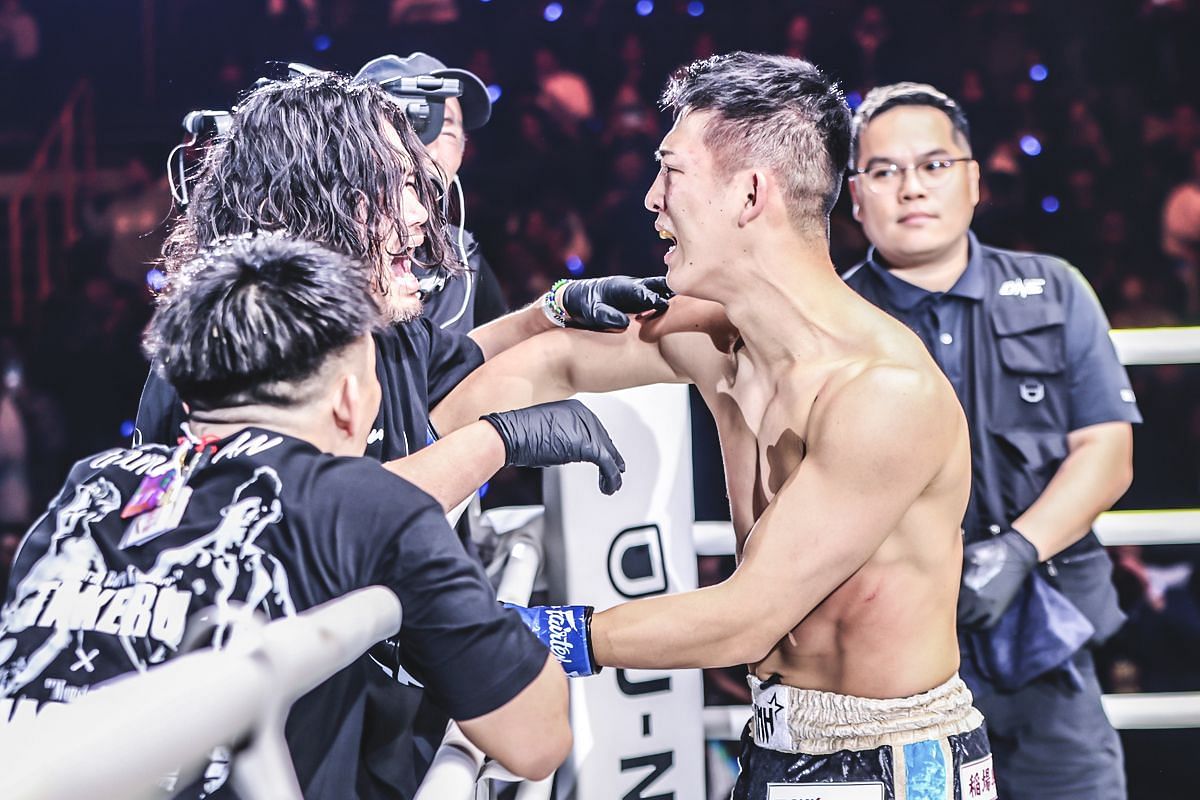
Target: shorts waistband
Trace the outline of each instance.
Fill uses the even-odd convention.
[[[755,675],[748,675],[753,711],[752,728],[754,741],[759,746],[778,751],[814,755],[828,754],[843,750],[864,751],[887,745],[901,745],[965,733],[983,725],[983,716],[972,704],[972,693],[956,673],[944,683],[926,692],[908,697],[891,699],[873,699],[775,684],[766,686]]]

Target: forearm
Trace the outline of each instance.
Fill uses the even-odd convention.
[[[724,667],[752,663],[762,659],[778,639],[763,635],[761,626],[746,625],[746,612],[749,607],[732,598],[727,583],[682,593],[665,595],[631,601],[594,614],[591,629],[594,660],[599,665],[623,668],[663,669]]]
[[[625,331],[611,332],[559,329],[545,332],[491,359],[461,382],[430,414],[436,429],[443,434],[469,423],[483,414],[563,399],[580,392],[603,392],[647,384],[686,380],[663,357],[656,342],[642,336],[641,325],[635,322]]]
[[[536,301],[520,310],[503,316],[471,331],[469,335],[479,346],[483,352],[485,360],[490,359],[520,342],[556,327],[541,309],[540,301]]]
[[[567,382],[568,372],[566,363],[568,352],[562,339],[566,331],[555,331],[538,336],[509,352],[500,354],[472,373],[433,409],[430,416],[435,429],[441,434],[449,433],[473,422],[482,415],[567,398],[576,392]]]
[[[570,752],[572,737],[568,719],[568,693],[566,679],[556,660],[548,656],[541,672],[535,680],[504,706],[484,716],[458,722],[462,731],[470,741],[513,773],[531,780],[540,780],[554,771]]]
[[[412,455],[385,463],[386,468],[417,486],[435,498],[447,513],[474,492],[505,464],[505,447],[494,427],[488,423],[477,421],[455,431]]]
[[[1038,499],[1010,524],[1034,544],[1042,561],[1052,557],[1081,539],[1091,528],[1099,514],[1107,510],[1124,494],[1132,479],[1132,455],[1131,432],[1089,441],[1073,448]]]

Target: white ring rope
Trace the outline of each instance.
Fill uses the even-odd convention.
[[[1137,729],[1163,729],[1194,728],[1200,725],[1200,692],[1189,692],[1171,693],[1156,693],[1104,694],[1102,702],[1107,716],[1115,728],[1124,730]]]
[[[1105,546],[1194,544],[1200,541],[1200,510],[1194,509],[1153,511],[1133,510],[1108,512],[1101,515],[1094,526],[1096,534]]]
[[[1183,729],[1200,727],[1200,692],[1165,693],[1106,694],[1101,697],[1104,710],[1114,728],[1121,730],[1136,730]],[[730,706],[709,706],[704,709],[705,738],[709,740],[738,741],[752,713],[751,707],[747,705]]]
[[[1122,329],[1110,331],[1110,335],[1122,364],[1128,365],[1187,364],[1200,362],[1200,327],[1171,327],[1167,328]]]
[[[1187,544],[1200,542],[1200,509],[1180,509],[1155,511],[1133,510],[1106,512],[1099,517],[1094,527],[1098,537],[1104,546]],[[734,554],[735,539],[731,523],[722,521],[699,521],[693,524],[694,545],[698,556],[730,556]]]

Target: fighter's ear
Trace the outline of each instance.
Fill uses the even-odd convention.
[[[736,179],[741,185],[740,187],[745,193],[738,219],[738,227],[743,227],[762,214],[766,206],[767,199],[771,193],[778,190],[778,186],[773,177],[763,170],[755,170],[744,173]]]

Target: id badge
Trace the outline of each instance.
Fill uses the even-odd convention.
[[[119,545],[119,549],[125,549],[145,543],[178,527],[192,494],[192,487],[182,486],[176,491],[168,502],[149,511],[139,514],[127,527]]]
[[[132,497],[120,514],[121,519],[127,519],[138,516],[155,509],[164,504],[167,495],[179,474],[174,467],[159,475],[148,475],[143,478]]]

